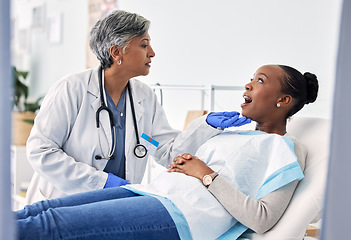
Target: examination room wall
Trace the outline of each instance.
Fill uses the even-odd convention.
[[[30,82],[29,94],[31,98],[36,98],[44,95],[53,84],[65,75],[82,70],[86,68],[86,53],[88,18],[88,0],[11,0],[11,16],[12,37],[11,35],[12,64],[16,66],[19,70],[29,71],[28,79]]]
[[[148,76],[138,78],[148,84],[175,85],[209,85],[242,86],[249,81],[256,69],[263,64],[274,63],[291,65],[302,71],[310,71],[316,74],[320,81],[320,94],[316,103],[306,107],[299,115],[330,118],[332,103],[341,0],[300,0],[292,1],[270,0],[253,0],[249,1],[227,0],[218,1],[200,0],[179,0],[175,1],[153,0],[117,0],[117,8],[138,13],[151,20],[150,34],[156,55],[152,62],[151,72]],[[29,69],[31,85],[30,94],[32,98],[45,94],[50,86],[61,77],[68,73],[83,70],[86,66],[86,48],[88,32],[88,0],[56,0],[44,1],[16,0],[17,4],[13,14],[17,16],[15,23],[17,28],[21,19],[30,19],[30,10],[35,4],[44,5],[46,17],[61,15],[62,26],[61,41],[52,44],[48,40],[48,29],[32,29],[28,48],[29,54],[16,55],[15,60],[20,65]],[[169,121],[173,127],[182,129],[187,110],[198,110],[202,108],[200,92],[187,90],[163,90],[163,103]],[[217,91],[215,96],[214,111],[230,110],[240,110],[242,91]],[[206,94],[204,107],[208,110],[208,96]],[[156,91],[160,98],[160,93]]]

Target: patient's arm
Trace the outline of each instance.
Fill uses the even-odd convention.
[[[297,185],[298,181],[297,180],[267,195],[259,200],[253,199],[239,191],[239,190],[219,175],[212,183],[209,187],[209,190],[232,216],[246,226],[258,233],[264,233],[274,226],[280,218],[288,205]],[[170,165],[170,172],[180,172],[197,178],[201,180],[204,175],[209,174],[214,171],[205,164],[205,163],[195,156],[187,157],[187,155],[183,153],[182,157],[178,157],[174,159],[175,164]]]
[[[253,199],[245,195],[219,175],[211,184],[208,189],[227,210],[233,217],[249,228],[260,234],[265,232],[272,228],[279,220],[285,211],[290,201],[298,183],[298,179],[269,194],[258,200]],[[305,160],[307,155],[307,151],[305,147],[295,139],[293,139],[295,143],[295,152],[302,171],[305,167]]]
[[[283,214],[287,207],[290,201],[298,183],[298,179],[265,196],[259,200],[253,199],[239,191],[238,189],[219,175],[211,184],[208,189],[217,199],[230,214],[240,222],[249,228],[260,234],[265,232],[272,228],[276,224]],[[174,159],[175,164],[170,165],[169,172],[180,172],[201,179],[205,174],[209,174],[214,171],[205,164],[205,163],[194,156],[188,156],[183,154],[182,157],[178,157]],[[307,155],[306,148],[293,138],[295,145],[295,151],[297,158],[302,170],[304,171],[306,155]]]
[[[223,178],[219,175],[212,183],[209,187],[209,190],[226,209],[233,217],[246,226],[260,234],[266,232],[276,224],[284,212],[289,203],[299,180],[296,180],[258,200],[253,199],[238,190]]]
[[[299,180],[294,181],[279,189],[269,194],[258,200],[251,198],[240,191],[220,175],[219,174],[210,185],[208,189],[232,216],[247,227],[260,234],[266,232],[276,224],[284,212],[289,203]],[[175,164],[170,166],[170,172],[180,172],[200,179],[201,180],[204,175],[209,174],[214,171],[205,164],[205,163],[193,155],[191,161],[180,157],[175,158]]]

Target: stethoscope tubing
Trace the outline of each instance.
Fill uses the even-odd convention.
[[[100,112],[104,110],[108,112],[110,123],[111,126],[114,132],[114,142],[111,144],[115,145],[111,147],[111,150],[108,156],[104,156],[101,145],[100,138],[98,135],[101,153],[103,154],[103,157],[96,155],[94,158],[98,160],[103,158],[109,160],[114,158],[113,155],[115,151],[116,139],[115,128],[115,124],[112,111],[109,109],[105,102],[103,90],[102,75],[102,68],[103,67],[99,66],[99,77],[98,75],[101,105],[96,112],[96,125],[99,130],[100,124]],[[145,146],[141,144],[140,143],[138,130],[136,118],[133,98],[131,88],[129,82],[127,84],[127,88],[129,95],[130,102],[132,113],[134,129],[135,129],[135,134],[137,143],[134,149],[134,153],[136,157],[141,158],[145,157],[147,153],[147,150]]]

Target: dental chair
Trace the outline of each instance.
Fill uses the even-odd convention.
[[[330,121],[326,119],[301,117],[291,118],[287,125],[287,131],[289,135],[297,138],[307,147],[308,153],[304,174],[306,176],[301,180],[287,209],[283,216],[273,228],[264,234],[254,234],[248,239],[255,240],[300,240],[304,239],[309,224],[318,222],[321,218],[328,163],[329,151],[330,125]],[[239,238],[243,240],[248,238]]]

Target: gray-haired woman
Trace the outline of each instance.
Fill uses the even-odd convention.
[[[67,76],[56,83],[46,95],[27,143],[27,156],[35,172],[27,193],[27,202],[31,203],[44,199],[49,199],[92,190],[119,186],[131,183],[141,183],[148,158],[151,154],[157,162],[165,166],[171,163],[174,157],[184,152],[194,153],[201,144],[221,131],[215,128],[240,125],[249,122],[247,118],[239,118],[239,113],[218,113],[197,119],[187,131],[182,133],[171,128],[153,91],[145,84],[132,78],[149,74],[152,59],[155,55],[150,43],[151,39],[148,33],[150,22],[140,15],[123,11],[115,11],[106,17],[98,21],[90,33],[90,46],[100,62],[100,66]]]

